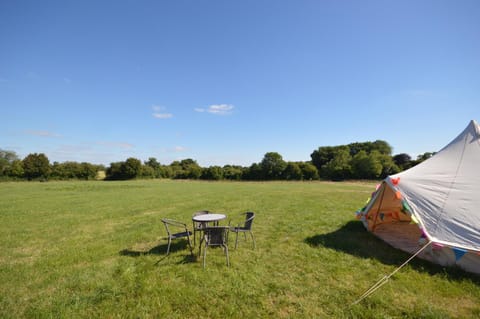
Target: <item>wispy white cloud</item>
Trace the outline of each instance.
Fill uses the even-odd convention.
[[[44,130],[29,130],[25,131],[26,134],[35,136],[46,137],[54,138],[61,137],[61,135],[56,133]]]
[[[63,82],[66,84],[70,84],[72,81],[70,78],[66,77],[64,79],[63,77]]]
[[[97,144],[107,147],[117,148],[126,149],[131,149],[135,146],[134,145],[126,142],[97,142]]]
[[[207,108],[195,108],[194,110],[197,112],[206,112],[217,115],[226,115],[232,113],[234,106],[230,104],[213,104],[215,105],[211,105]]]
[[[166,107],[161,106],[157,105],[153,105],[152,108],[154,112],[153,112],[152,116],[155,118],[161,119],[165,119],[172,118],[174,114],[166,112],[165,113]]]
[[[169,113],[153,113],[153,117],[160,119],[165,119],[172,118],[173,116],[173,114]]]
[[[166,148],[162,149],[161,152],[166,153],[180,153],[188,151],[189,150],[185,147],[181,146],[173,146],[175,147]]]
[[[185,147],[181,146],[175,146],[173,149],[174,152],[185,152],[187,149]]]

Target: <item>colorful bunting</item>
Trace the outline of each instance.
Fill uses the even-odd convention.
[[[444,245],[439,243],[433,242],[432,245],[433,249],[438,250],[442,249],[443,247],[444,249]]]
[[[412,214],[411,217],[412,222],[410,223],[414,224],[418,224],[419,222],[415,215]]]
[[[402,200],[402,207],[401,211],[406,214],[411,214],[411,209],[408,203],[404,200]]]
[[[402,195],[401,195],[400,191],[396,191],[395,195],[396,199],[401,200],[402,199]]]
[[[461,249],[462,248],[452,247],[453,252],[454,250],[455,256],[456,261],[458,261],[466,254],[467,250]]]
[[[423,238],[427,238],[427,236],[423,228],[420,228],[421,232],[421,237]]]
[[[396,177],[398,178],[392,178],[391,180],[393,185],[396,185],[394,186],[398,185],[399,181],[400,181],[400,177]]]

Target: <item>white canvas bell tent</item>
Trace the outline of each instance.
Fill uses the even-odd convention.
[[[420,248],[428,242],[431,244],[417,256],[444,266],[457,265],[467,271],[480,274],[480,126],[473,119],[463,132],[444,148],[433,156],[420,164],[398,174],[386,178],[379,186],[366,206],[356,214],[362,221],[367,229],[394,247],[410,253],[418,252]]]

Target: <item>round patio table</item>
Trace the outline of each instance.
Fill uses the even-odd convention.
[[[226,214],[210,213],[209,214],[204,214],[195,216],[191,219],[194,220],[192,221],[205,223],[212,222],[217,222],[226,218]]]

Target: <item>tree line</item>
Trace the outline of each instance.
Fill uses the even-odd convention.
[[[74,179],[91,180],[95,179],[116,180],[124,180],[140,178],[147,179],[165,178],[174,179],[231,180],[239,181],[244,180],[258,181],[263,180],[313,180],[380,179],[409,168],[431,157],[434,153],[425,153],[419,156],[414,160],[407,154],[403,153],[392,156],[392,147],[385,141],[378,140],[373,142],[352,143],[347,145],[329,146],[322,146],[312,152],[311,161],[297,162],[285,161],[278,152],[267,152],[259,163],[254,163],[249,166],[230,165],[202,167],[194,160],[190,158],[172,162],[168,165],[161,164],[154,156],[143,162],[132,157],[123,161],[111,163],[108,167],[84,162],[80,163],[71,161],[61,163],[57,162],[51,163],[46,155],[42,153],[31,153],[21,160],[14,151],[0,149],[0,179],[5,180],[65,180]]]

